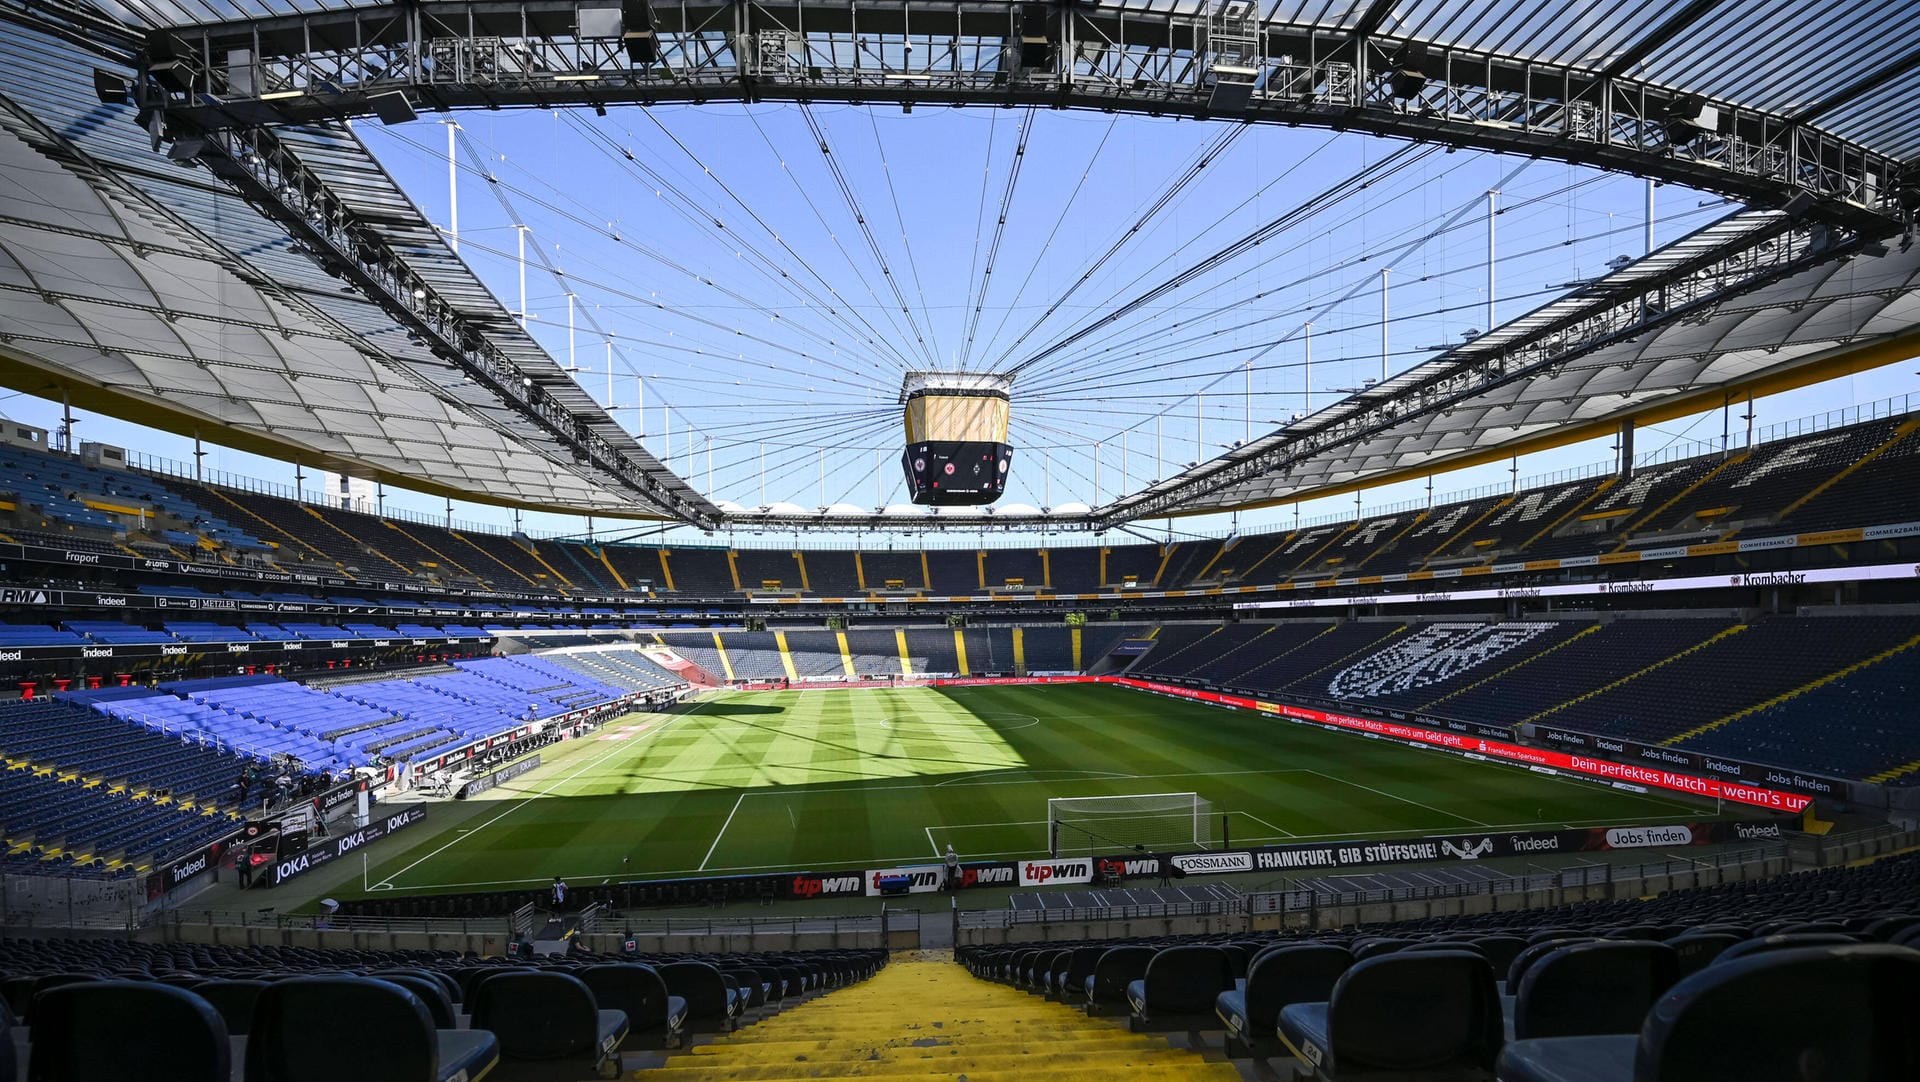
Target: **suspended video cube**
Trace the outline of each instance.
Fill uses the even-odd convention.
[[[1011,447],[1007,444],[1012,376],[954,372],[908,372],[901,389],[907,443],[901,461],[913,504],[954,507],[990,504],[1004,495],[1010,475]]]

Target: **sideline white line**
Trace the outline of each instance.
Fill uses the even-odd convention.
[[[736,800],[728,816],[702,861],[696,870],[704,871],[713,854],[738,811],[747,791],[742,791]]]
[[[396,889],[394,880],[421,864],[456,844],[473,838],[490,826],[516,811],[525,807],[535,799],[550,795],[554,789],[580,775],[600,762],[621,752],[634,750],[631,742],[618,743],[603,753],[590,759],[571,774],[556,779],[537,795],[531,794],[521,798],[495,816],[478,825],[460,830],[454,838],[383,879],[375,888]],[[664,731],[677,721],[694,715],[702,704],[696,704],[695,709],[669,718],[652,729],[646,736],[655,736]]]
[[[1486,829],[1493,829],[1493,825],[1480,820],[1377,789],[1363,784],[1331,775],[1315,770],[1306,771],[1328,780],[1358,788],[1453,818],[1477,825]]]

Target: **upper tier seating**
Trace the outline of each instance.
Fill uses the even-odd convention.
[[[667,551],[666,559],[675,592],[700,597],[727,597],[735,592],[726,550],[721,548],[679,547]],[[666,590],[666,582],[655,572],[656,590]]]
[[[731,553],[741,590],[751,592],[765,592],[767,582],[778,582],[781,591],[800,591],[801,585],[799,565],[789,550],[773,549],[742,549]]]
[[[100,530],[123,536],[133,529],[172,522],[179,526],[168,540],[190,550],[198,543],[198,534],[239,551],[264,551],[267,547],[246,530],[235,527],[221,515],[174,492],[147,475],[83,464],[76,458],[0,445],[0,494],[12,493],[18,503],[39,508],[52,524]],[[158,523],[148,523],[144,512],[158,515]]]
[[[974,594],[981,591],[976,551],[972,549],[929,549],[924,552],[929,592],[936,595]]]
[[[48,514],[15,513],[7,536],[97,552],[230,560],[229,550],[257,552],[294,569],[335,568],[371,581],[429,576],[443,581],[566,594],[640,590],[720,599],[776,579],[784,589],[838,598],[890,589],[950,596],[1005,590],[1009,579],[1022,580],[1026,590],[1082,593],[1121,589],[1182,589],[1200,585],[1302,583],[1329,576],[1482,565],[1503,560],[1588,556],[1736,536],[1743,539],[1905,521],[1920,449],[1920,427],[1912,417],[1892,417],[1767,443],[1754,449],[1643,468],[1631,479],[1595,478],[1362,518],[1215,540],[1051,547],[892,549],[859,552],[760,547],[727,549],[542,541],[376,516],[173,478],[83,467],[74,458],[13,448],[0,450],[0,497],[13,488],[54,507]],[[145,507],[160,516],[144,524],[137,512]],[[88,508],[85,500],[135,513]]]
[[[901,550],[886,549],[861,552],[860,557],[867,591],[875,592],[926,592],[926,574],[917,549]],[[894,582],[902,583],[897,587],[888,585]]]

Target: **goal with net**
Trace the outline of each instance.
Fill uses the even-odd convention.
[[[1101,852],[1166,850],[1172,848],[1213,847],[1214,823],[1210,802],[1193,792],[1096,797],[1050,798],[1047,803],[1048,852],[1055,856]]]

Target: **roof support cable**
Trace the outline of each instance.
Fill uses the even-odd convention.
[[[794,280],[778,261],[747,245],[773,274],[778,274],[783,285],[799,293],[807,305],[827,312],[837,323],[869,345],[890,355],[904,367],[909,365],[896,343],[867,320],[856,307],[848,303],[817,268],[798,251],[715,171],[662,122],[650,109],[643,114],[671,142],[751,221],[769,236],[805,274],[825,289],[831,301],[816,294],[802,282]],[[614,146],[608,136],[576,117],[574,122],[610,152],[617,149],[625,163],[671,190],[671,183],[649,168],[628,150]],[[681,198],[697,208],[697,202],[673,189]],[[734,240],[744,244],[736,230],[726,230]],[[870,372],[874,365],[868,362],[860,371]]]
[[[917,345],[930,367],[939,368],[938,359],[932,352],[926,334],[919,325],[892,269],[872,230],[855,191],[834,156],[827,136],[809,104],[801,103],[799,108],[832,178],[855,221]]]

